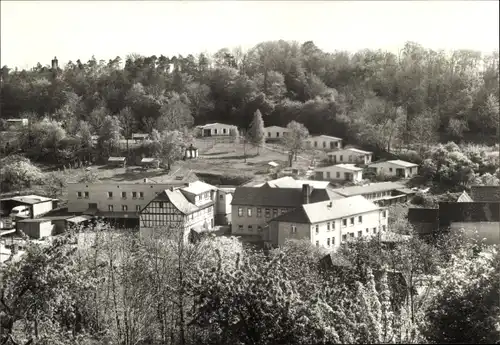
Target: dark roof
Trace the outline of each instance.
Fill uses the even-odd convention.
[[[410,208],[408,211],[408,218],[409,222],[414,223],[437,223],[439,219],[439,209],[423,208]]]
[[[351,262],[346,258],[342,255],[337,253],[329,253],[320,260],[320,262],[323,266],[324,268],[341,267],[352,268],[353,266]]]
[[[452,222],[500,222],[500,203],[496,202],[469,202],[465,203],[449,202],[439,202],[439,223],[442,227],[448,225]]]
[[[302,205],[303,199],[302,190],[297,188],[267,188],[245,187],[236,187],[231,205],[265,206],[276,207],[296,207]],[[310,199],[310,203],[329,200],[330,198],[330,193],[324,189],[314,189],[311,194]]]
[[[500,202],[500,186],[472,186],[471,189],[471,195],[472,199],[476,202]]]

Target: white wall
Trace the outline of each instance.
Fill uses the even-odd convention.
[[[332,152],[328,154],[330,161],[336,161],[334,162],[337,163],[360,163],[367,164],[371,163],[372,155],[370,154],[363,154],[350,151],[347,151],[344,150],[340,151]],[[334,159],[333,157],[335,157],[335,160]]]
[[[317,137],[314,137],[306,139],[306,145],[308,148],[321,150],[325,150],[338,149],[342,147],[342,145],[341,141],[330,139]],[[315,147],[313,142],[317,142],[317,146]],[[325,146],[322,146],[324,142]],[[332,143],[332,147],[330,143]]]
[[[407,168],[401,167],[401,166],[389,163],[378,163],[381,165],[374,166],[376,169],[377,173],[381,173],[387,176],[397,176],[397,170],[395,169],[404,169],[405,171],[405,176],[403,177],[407,178],[412,177],[418,174],[418,167]]]
[[[33,205],[33,217],[37,217],[47,213],[53,209],[53,202],[51,201],[48,201],[39,203]]]
[[[332,166],[332,167],[325,171],[316,171],[316,173],[322,173],[322,179],[327,180],[342,181],[346,180],[345,177],[345,173],[351,173],[353,178],[353,182],[358,182],[362,181],[362,171],[352,171]],[[340,177],[337,177],[337,171],[340,175]],[[328,173],[330,173],[329,175],[328,177]]]

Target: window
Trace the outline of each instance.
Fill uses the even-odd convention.
[[[384,231],[385,233],[386,229],[386,225],[383,225],[382,227],[382,231]]]
[[[163,202],[159,202],[158,205],[159,208],[163,208],[164,207],[164,203]]]
[[[352,162],[352,155],[349,155],[348,157],[348,161],[351,162]]]
[[[351,238],[354,238],[354,233],[351,233],[349,234]]]
[[[247,215],[248,217],[252,217],[252,208],[247,208]]]
[[[85,199],[89,199],[89,192],[85,191],[87,192],[84,192],[84,195]]]
[[[281,209],[281,214],[283,214],[287,213],[287,209]]]
[[[122,192],[121,195],[122,199],[126,199],[127,195],[126,197],[126,192]]]
[[[387,216],[387,212],[385,209],[382,213],[382,217],[385,218]]]
[[[135,199],[137,198],[137,192],[132,192],[132,198]]]
[[[108,199],[112,199],[113,197],[113,192],[108,192]]]
[[[326,173],[328,179],[330,179],[330,173],[328,170]]]
[[[223,196],[222,193],[219,197],[220,200],[223,200]]]
[[[389,171],[392,172],[393,170],[393,168],[389,168]]]
[[[268,132],[268,137],[271,137],[271,132]]]
[[[314,146],[315,148],[319,145],[317,145],[317,141],[314,142]]]
[[[331,226],[332,226],[332,230],[336,229],[335,228],[335,221],[332,221]]]
[[[239,231],[243,231],[243,225],[239,225],[238,228]]]
[[[261,208],[257,208],[257,217],[262,217],[262,209]]]
[[[336,172],[336,178],[340,178],[340,172]]]
[[[347,239],[347,235],[345,234],[343,235],[342,236],[342,241],[346,241]]]
[[[362,223],[362,216],[359,216],[358,218],[358,222],[361,223]]]
[[[238,215],[239,217],[243,217],[243,209],[244,208],[240,207],[238,209]]]
[[[297,231],[296,225],[291,225],[291,231],[292,233],[296,233]]]
[[[113,205],[108,205],[108,211],[113,212]]]
[[[144,198],[144,192],[139,192],[139,196],[141,200],[142,199]]]
[[[136,205],[136,211],[141,211],[141,205]]]
[[[327,246],[330,247],[330,238],[327,238]]]
[[[344,227],[347,226],[347,219],[342,219],[342,224]]]
[[[217,134],[217,129],[214,129],[214,134]]]
[[[248,231],[253,231],[253,226],[252,225],[248,225]]]
[[[317,225],[315,225],[315,230],[317,235],[319,232],[319,226]]]
[[[224,128],[223,130],[223,134],[226,134],[227,130],[227,129]]]
[[[358,237],[362,237],[362,231],[358,231]]]
[[[77,192],[77,196],[79,199],[82,198],[82,192]]]
[[[326,143],[327,142],[323,141],[323,146],[322,144],[323,148],[326,148]]]
[[[369,233],[369,228],[366,228],[365,232],[366,230],[366,233]]]
[[[354,225],[354,217],[351,217],[350,220],[350,225]]]
[[[330,231],[330,222],[327,222],[327,231]]]
[[[122,211],[128,211],[128,206],[126,205],[122,205]]]
[[[333,245],[335,245],[335,237],[333,237],[331,238],[332,244]]]
[[[340,155],[340,161],[343,161],[343,155]]]
[[[316,241],[316,246],[319,247],[319,241]]]
[[[265,210],[265,216],[266,218],[270,218],[270,210],[271,209],[267,208]]]
[[[257,226],[257,228],[258,232],[262,232],[263,228],[262,230],[262,226]]]
[[[279,137],[279,132],[277,132],[276,135],[276,137]]]
[[[373,228],[373,233],[376,234],[377,230],[376,232],[376,227]]]
[[[274,208],[273,211],[273,218],[278,216],[278,209]]]

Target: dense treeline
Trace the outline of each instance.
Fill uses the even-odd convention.
[[[393,144],[422,145],[437,140],[459,140],[468,139],[484,142],[495,140],[498,129],[499,63],[498,52],[485,56],[478,52],[464,50],[447,53],[426,49],[411,41],[397,54],[379,51],[364,50],[353,54],[342,52],[329,53],[321,51],[312,41],[301,45],[295,42],[276,41],[261,43],[248,51],[222,49],[213,55],[158,57],[128,56],[123,64],[120,56],[108,61],[92,59],[86,63],[69,61],[62,70],[54,71],[39,64],[30,71],[12,71],[5,65],[2,69],[1,118],[31,117],[40,119],[46,117],[62,123],[67,134],[75,134],[83,120],[88,124],[91,132],[97,135],[107,115],[118,116],[124,137],[133,132],[151,132],[153,128],[171,130],[212,121],[227,122],[247,130],[257,109],[261,112],[266,125],[286,125],[293,120],[303,123],[312,134],[322,133],[343,137],[349,141],[390,151]]]
[[[99,226],[96,231],[60,238],[43,245],[28,242],[24,256],[17,262],[10,262],[0,268],[2,279],[0,287],[0,341],[17,344],[119,344],[123,345],[170,344],[326,344],[433,343],[497,343],[500,339],[500,311],[498,306],[500,275],[500,258],[495,248],[481,247],[479,242],[468,243],[461,235],[438,241],[435,247],[415,238],[393,249],[380,246],[378,239],[356,242],[341,248],[340,253],[354,265],[350,270],[331,270],[317,263],[326,254],[306,241],[289,241],[279,249],[263,252],[244,247],[235,238],[205,238],[196,243],[184,243],[174,229],[162,229],[163,235],[151,241],[129,233],[119,233]],[[404,275],[407,284],[401,285],[392,273],[394,269]]]

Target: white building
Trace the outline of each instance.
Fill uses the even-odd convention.
[[[362,181],[363,169],[355,166],[354,164],[338,164],[325,167],[317,168],[315,170],[315,179],[331,180],[346,181],[358,182]]]
[[[344,197],[361,196],[379,205],[384,206],[401,202],[406,202],[417,192],[408,188],[403,184],[395,182],[380,182],[378,183],[371,183],[359,186],[353,186],[334,189],[332,191]]]
[[[334,250],[339,247],[341,243],[354,238],[372,236],[387,231],[388,212],[361,196],[355,196],[347,198],[326,201],[301,205],[292,211],[281,215],[271,220],[269,228],[271,243],[275,245],[283,245],[286,239],[307,239],[313,244]]]
[[[410,178],[418,174],[418,165],[416,164],[400,160],[389,160],[391,161],[378,162],[370,164],[369,167],[375,169],[377,174],[383,174],[387,176],[395,176],[403,178]]]
[[[183,231],[185,240],[187,240],[190,231],[205,231],[213,229],[215,224],[214,219],[215,212],[214,207],[217,188],[201,181],[197,181],[184,188],[176,188],[172,187],[163,191],[147,204],[145,208],[140,211],[140,232],[141,236],[150,236],[160,231],[165,231],[169,226]]]
[[[231,203],[234,195],[235,187],[225,186],[219,186],[217,192],[217,196],[215,220],[216,224],[226,225],[231,223],[231,210],[232,212]]]
[[[336,137],[324,135],[320,135],[318,136],[314,136],[310,137],[305,140],[306,148],[310,149],[327,150],[340,149],[342,146],[342,139]]]
[[[289,131],[287,128],[278,126],[268,126],[270,127],[265,127],[264,129],[266,140],[273,140],[271,139],[277,140],[281,139],[286,136],[286,135]]]
[[[372,152],[362,150],[354,148],[347,148],[327,153],[331,163],[335,164],[340,163],[348,163],[361,164],[365,165],[372,162]]]
[[[220,123],[210,123],[212,124],[208,124],[197,126],[196,129],[198,130],[198,134],[203,137],[220,136],[229,136],[231,135],[233,131],[237,129],[237,127],[233,125],[224,124]]]

